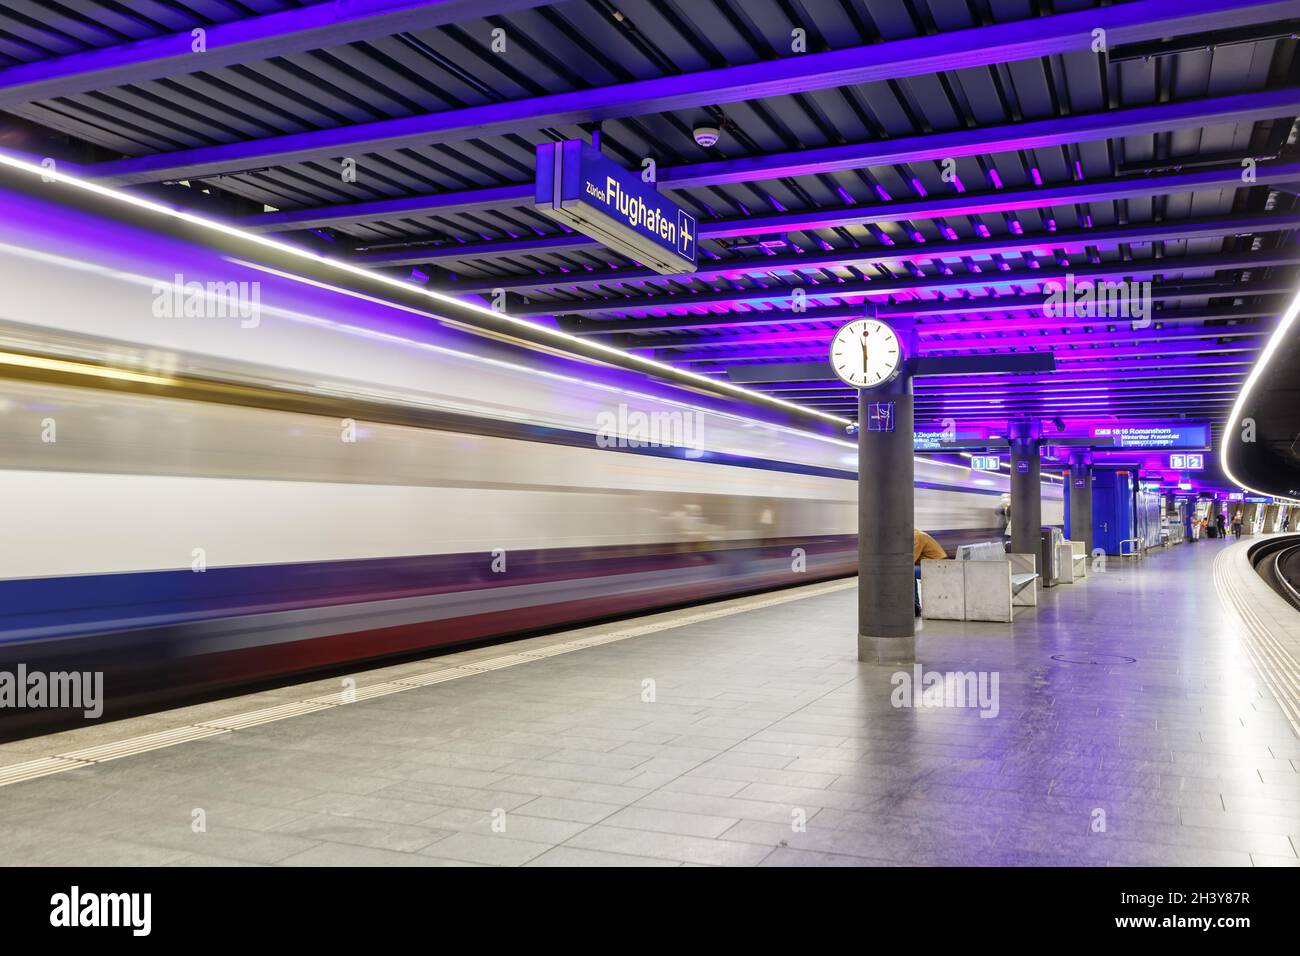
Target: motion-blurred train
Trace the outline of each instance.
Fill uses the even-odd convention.
[[[103,672],[110,715],[182,695],[448,645],[854,573],[856,539],[856,449],[840,429],[814,429],[778,409],[746,407],[566,344],[555,332],[530,333],[393,286],[290,255],[227,230],[0,164],[0,666]],[[949,544],[1000,535],[999,506],[1009,479],[949,463],[917,459],[916,522]],[[1061,485],[1044,481],[1044,522],[1060,522]]]

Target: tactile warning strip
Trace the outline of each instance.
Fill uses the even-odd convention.
[[[1236,614],[1242,622],[1243,647],[1288,721],[1295,735],[1300,738],[1300,663],[1261,620],[1251,604],[1260,596],[1243,591],[1234,580],[1230,562],[1242,560],[1241,554],[1228,551],[1217,555],[1214,564],[1214,578],[1216,593],[1226,609]]]
[[[621,629],[609,633],[565,641],[493,657],[450,664],[425,672],[228,716],[201,721],[165,730],[0,767],[0,786],[16,783],[184,743],[418,688],[472,676],[598,646],[826,594],[856,586],[856,578],[785,590],[765,599],[729,599],[728,606]]]

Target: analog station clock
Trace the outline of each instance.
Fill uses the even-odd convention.
[[[891,327],[876,319],[866,318],[847,323],[838,330],[831,344],[830,362],[837,376],[848,385],[862,389],[871,388],[890,382],[899,372],[904,358],[899,337]]]

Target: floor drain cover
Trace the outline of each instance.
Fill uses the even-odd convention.
[[[1053,660],[1066,663],[1091,664],[1097,665],[1106,664],[1115,664],[1136,663],[1136,659],[1129,656],[1100,654],[1075,656],[1065,655],[1052,655]]]

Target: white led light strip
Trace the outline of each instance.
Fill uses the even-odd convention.
[[[1274,354],[1281,345],[1300,311],[1300,291],[1298,291],[1284,314],[1276,330],[1263,349],[1235,401],[1230,413],[1221,438],[1220,461],[1224,472],[1229,480],[1245,490],[1262,496],[1273,497],[1270,493],[1250,486],[1231,472],[1229,465],[1229,438],[1236,433],[1242,411],[1254,388]]]
[[[843,426],[850,424],[849,420],[790,402],[733,384],[632,354],[605,344],[575,336],[561,330],[499,312],[392,277],[188,212],[169,208],[147,199],[110,188],[0,152],[0,164],[40,177],[45,181],[57,182],[261,246],[399,289],[407,293],[422,295],[436,302],[475,312],[497,321],[505,321],[579,349],[595,351],[673,377],[691,380],[714,390],[719,390]]]

